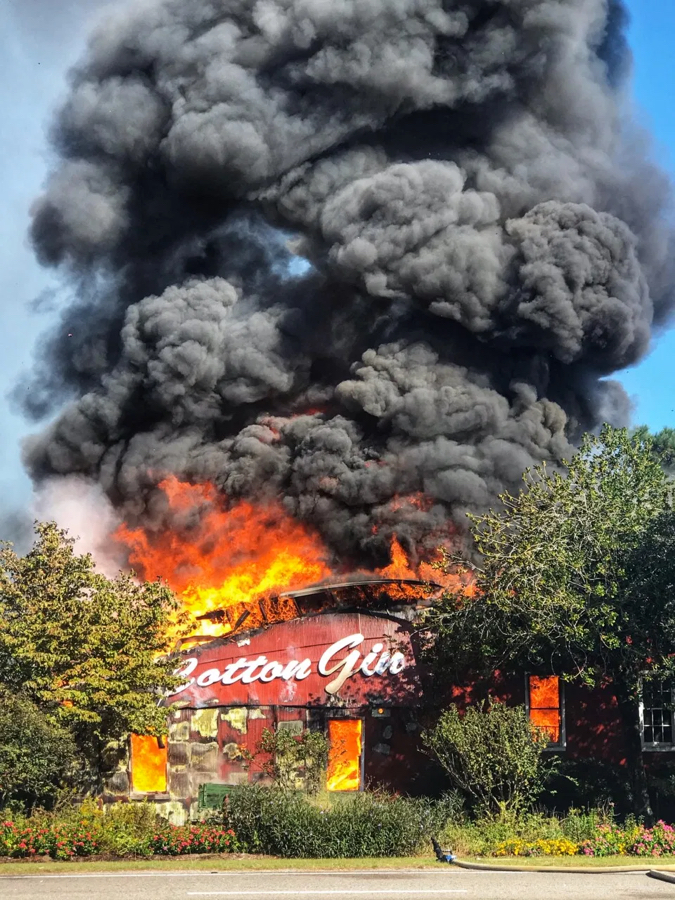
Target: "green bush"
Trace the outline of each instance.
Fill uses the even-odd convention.
[[[312,794],[318,794],[324,782],[329,750],[329,741],[322,732],[306,730],[300,735],[296,735],[282,728],[275,732],[265,728],[253,754],[248,754],[248,764],[255,762],[272,781],[274,786],[290,790],[302,788]]]
[[[333,796],[324,804],[313,802],[305,795],[276,788],[249,785],[243,786],[229,796],[225,806],[225,826],[233,830],[242,847],[248,852],[269,854],[289,858],[311,857],[342,858],[400,856],[414,854],[421,846],[428,845],[432,835],[441,832],[448,822],[458,817],[459,804],[456,796],[451,795],[438,801],[393,797],[380,792],[367,792],[344,796]]]
[[[100,817],[100,852],[116,856],[134,856],[147,857],[153,854],[153,841],[157,832],[163,832],[167,826],[167,821],[157,813],[153,807],[146,803],[120,803],[110,806]]]
[[[517,815],[503,816],[486,815],[472,820],[467,818],[461,821],[451,821],[440,835],[443,845],[451,849],[459,856],[491,856],[508,843],[535,844],[540,841],[556,842],[566,840],[579,845],[601,833],[604,827],[613,823],[612,811],[603,809],[582,811],[573,809],[566,815],[554,815],[544,812],[524,812]]]
[[[505,814],[520,811],[530,807],[542,790],[546,779],[556,767],[557,760],[544,760],[543,752],[548,743],[548,735],[531,725],[524,706],[510,707],[500,702],[495,701],[484,707],[470,707],[462,713],[453,705],[441,715],[435,727],[422,733],[423,740],[449,775],[453,783],[482,811]]]
[[[596,835],[601,828],[612,823],[613,819],[613,807],[583,810],[571,808],[567,814],[559,820],[562,833],[565,837],[572,841],[580,844]]]
[[[68,730],[49,722],[33,703],[26,699],[12,694],[6,690],[0,688],[0,808],[10,803],[29,809],[39,804],[46,805],[53,803],[60,790],[71,780],[75,770],[76,750],[72,736]]]

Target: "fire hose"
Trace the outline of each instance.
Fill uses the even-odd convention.
[[[642,872],[649,876],[675,885],[675,868],[671,866],[671,871],[650,869],[646,866],[571,867],[551,866],[516,866],[470,862],[459,860],[450,850],[442,849],[436,838],[432,837],[431,841],[436,857],[439,862],[452,865],[467,870],[491,872],[519,872],[573,874],[612,874]]]

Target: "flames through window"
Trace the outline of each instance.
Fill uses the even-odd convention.
[[[332,791],[359,791],[361,786],[362,730],[362,719],[330,719],[328,723],[328,735],[330,744],[327,774],[327,790]]]
[[[166,744],[162,747],[157,738],[149,735],[131,734],[131,770],[133,790],[138,793],[146,793],[153,792],[162,793],[167,791],[167,753]]]
[[[560,746],[564,745],[563,734],[563,711],[560,679],[556,676],[541,677],[537,676],[528,676],[528,704],[530,720],[536,726],[550,735],[550,746]]]

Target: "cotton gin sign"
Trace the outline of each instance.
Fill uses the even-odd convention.
[[[194,706],[217,705],[301,705],[325,703],[334,697],[347,704],[358,705],[369,702],[402,702],[418,699],[420,694],[410,636],[410,625],[397,620],[354,613],[335,613],[278,624],[250,637],[200,648],[185,659],[180,671],[185,681],[167,702]]]

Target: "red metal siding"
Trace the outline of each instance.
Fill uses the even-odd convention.
[[[192,685],[168,700],[185,708],[173,715],[173,728],[180,729],[190,720],[190,733],[169,738],[170,791],[177,796],[195,796],[200,781],[217,780],[232,784],[266,779],[260,757],[248,764],[245,756],[255,753],[265,728],[274,731],[280,724],[297,732],[310,727],[325,730],[330,715],[354,715],[364,718],[364,784],[381,785],[400,792],[437,789],[439,772],[420,746],[420,724],[431,724],[439,711],[453,701],[462,709],[490,696],[511,704],[525,703],[525,676],[504,677],[498,672],[488,682],[468,679],[443,696],[429,684],[423,697],[410,624],[387,616],[334,612],[277,624],[248,638],[214,641],[193,651]],[[619,767],[625,764],[625,749],[621,719],[611,686],[590,690],[579,684],[564,685],[567,746],[563,754],[569,759],[590,759]],[[377,643],[383,646],[379,652],[400,653],[404,661],[399,671],[368,674],[359,670],[364,659]],[[264,657],[265,663],[246,671],[252,680],[247,685],[237,678],[229,685],[220,679],[201,686],[196,681],[210,670],[218,675],[245,657],[247,666]],[[275,677],[266,683],[252,677],[274,662],[283,667],[293,660],[306,663],[307,677]],[[337,667],[335,672],[319,672],[319,660],[330,646],[352,635],[358,638],[353,647],[344,646],[336,651],[327,668]],[[194,717],[209,713],[211,707],[218,717],[217,736],[194,729]],[[349,654],[356,652],[354,669],[334,694],[325,689],[340,672]],[[646,754],[648,764],[660,763],[671,754]],[[214,742],[217,747],[217,760],[212,764]]]
[[[188,661],[190,686],[170,697],[167,702],[194,707],[217,706],[307,706],[327,703],[339,698],[340,705],[357,706],[382,703],[409,704],[418,702],[422,695],[411,637],[411,626],[399,620],[353,613],[335,613],[281,623],[241,641],[213,642],[193,652]],[[237,663],[243,664],[245,658],[249,664],[258,659],[284,667],[293,661],[306,665],[307,677],[275,678],[266,683],[256,678],[247,685],[240,680],[241,672],[233,674],[234,683],[224,684],[221,678],[227,667]],[[401,655],[401,671],[367,674],[357,669],[376,644],[382,648],[367,669],[372,672],[385,653]],[[329,695],[326,689],[340,675],[341,667],[351,654],[355,654],[355,670],[338,690]],[[320,674],[319,667],[321,658],[331,646],[350,636],[354,636],[354,644],[336,650],[325,669],[337,667],[332,674]],[[262,661],[253,674],[265,673]]]

